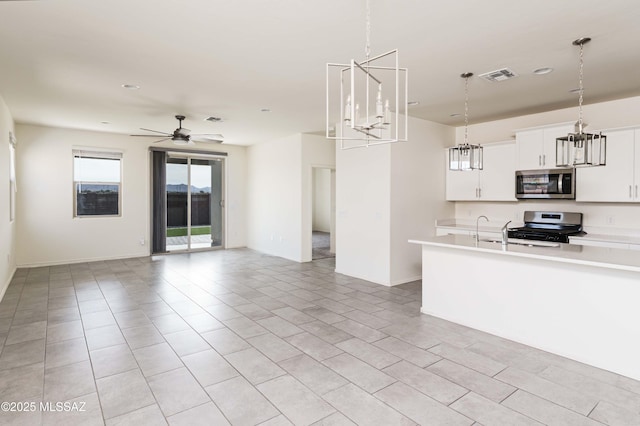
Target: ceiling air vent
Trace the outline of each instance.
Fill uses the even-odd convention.
[[[507,68],[501,69],[485,73],[479,75],[479,77],[491,82],[500,82],[505,81],[518,76],[511,70]]]

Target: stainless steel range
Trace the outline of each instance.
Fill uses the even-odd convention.
[[[582,213],[568,212],[553,212],[531,211],[524,211],[524,226],[519,228],[513,228],[508,230],[508,237],[513,238],[544,241],[549,241],[565,243],[569,243],[569,236],[575,236],[587,234],[583,231],[582,222]]]

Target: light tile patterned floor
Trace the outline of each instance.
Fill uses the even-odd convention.
[[[0,424],[121,425],[165,424],[180,425],[284,425],[288,424],[431,425],[640,425],[640,382],[429,316],[419,314],[420,282],[389,288],[333,273],[333,258],[301,264],[243,249],[18,270],[0,306],[0,401],[27,403],[27,411],[0,411]],[[41,410],[40,403],[68,402],[70,408],[81,408],[85,411]]]

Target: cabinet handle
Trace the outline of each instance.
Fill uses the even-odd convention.
[[[638,185],[635,185],[635,197],[637,200],[638,196]]]
[[[478,188],[478,198],[481,198],[481,188]],[[637,191],[637,186],[636,188],[636,193]]]
[[[546,164],[546,156],[544,153],[542,156],[542,165],[545,166]]]
[[[478,197],[478,188],[475,188],[475,195],[477,199]]]
[[[542,164],[542,157],[543,156],[539,155],[539,166],[543,165]]]
[[[632,196],[632,185],[629,185],[629,197],[631,200]]]

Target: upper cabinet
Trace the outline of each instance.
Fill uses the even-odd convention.
[[[576,201],[591,202],[640,202],[640,129],[623,129],[603,132],[607,137],[606,166],[578,168],[576,172]]]
[[[533,129],[521,130],[516,132],[517,162],[517,170],[530,170],[556,168],[556,137],[565,136],[570,132],[574,132],[574,126],[571,124],[565,124],[548,127]]]
[[[451,201],[516,201],[515,194],[515,172],[516,144],[512,141],[483,145],[483,170],[461,171],[454,171],[448,170],[448,157],[445,157],[447,162],[446,189],[446,200]]]

